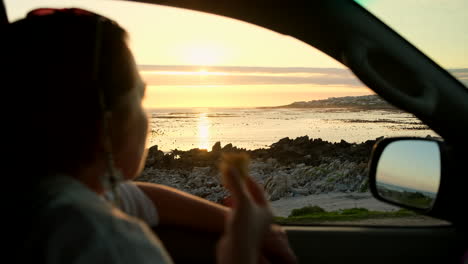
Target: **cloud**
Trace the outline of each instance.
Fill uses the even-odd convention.
[[[275,67],[245,67],[223,66],[166,66],[140,65],[139,69],[144,79],[148,85],[258,85],[291,84],[334,85],[356,87],[360,87],[364,86],[348,69],[330,68]]]
[[[342,86],[352,88],[356,88],[365,86],[349,69],[343,68],[317,68],[295,67],[253,67],[231,66],[181,66],[139,65],[139,69],[144,79],[148,85],[177,85],[181,86],[198,85],[276,85],[294,85],[301,84]],[[460,68],[447,70],[468,88],[468,68]]]
[[[467,89],[468,87],[468,68],[461,68],[457,69],[449,69],[448,71],[462,83],[464,84]]]

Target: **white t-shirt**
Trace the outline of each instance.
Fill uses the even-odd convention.
[[[130,181],[126,181],[119,184],[118,189],[120,193],[120,209],[124,212],[130,215],[138,218],[142,220],[150,226],[153,227],[158,224],[158,216],[157,211],[153,203],[147,196],[134,182]]]
[[[34,202],[34,207],[39,208],[32,234],[27,240],[25,256],[35,263],[78,263],[133,263],[137,264],[144,263],[173,263],[160,241],[143,221],[128,215],[111,205],[101,197],[73,178],[66,176],[56,176],[42,181],[38,188],[37,197]]]

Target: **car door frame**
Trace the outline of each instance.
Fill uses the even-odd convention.
[[[319,49],[350,68],[361,81],[389,102],[402,109],[413,113],[451,144],[459,143],[468,129],[468,122],[463,122],[468,113],[467,99],[467,90],[460,82],[371,14],[354,2],[342,0],[312,1],[305,0],[285,2],[265,1],[241,1],[219,0],[210,1],[180,0],[147,0],[142,2],[183,8],[216,14],[237,19],[297,38]],[[448,263],[458,261],[466,249],[465,226],[418,227],[364,226],[285,226],[292,246],[302,263],[336,263],[340,262],[361,263],[407,263],[421,262],[428,263]],[[186,245],[180,241],[190,236],[198,240],[208,234],[194,231],[180,233],[171,227],[163,227],[157,231],[165,242],[175,241],[179,248],[175,250],[169,246],[169,251],[181,258],[179,262],[198,263],[197,259],[181,249],[185,246],[193,249],[193,242]],[[393,69],[400,66],[405,71],[398,74],[421,76],[421,72],[431,75],[432,81],[428,82],[418,79],[409,84],[423,85],[423,90],[415,91],[407,84],[395,82],[396,76],[388,76],[374,68],[382,67],[382,61],[389,58],[394,61]],[[218,235],[214,235],[198,245],[212,253]],[[1,26],[5,25],[7,21],[4,4],[1,0]],[[467,199],[455,194],[448,200],[455,201],[459,198],[463,207]],[[204,255],[199,258],[200,263],[212,262]],[[379,49],[383,44],[391,47],[382,51]],[[448,112],[454,114],[447,119],[443,114]],[[453,186],[460,182],[455,180],[449,185]],[[466,139],[461,145],[466,146]],[[403,89],[395,86],[402,85]]]

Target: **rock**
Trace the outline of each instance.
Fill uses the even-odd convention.
[[[337,184],[337,186],[335,188],[337,191],[342,192],[346,191],[348,188],[349,187],[344,184]]]
[[[211,168],[209,167],[194,167],[192,170],[192,175],[195,177],[203,177],[208,176],[211,171]]]
[[[277,160],[273,158],[268,158],[266,161],[267,164],[271,166],[276,166],[277,164]]]
[[[221,148],[221,142],[216,142],[210,150],[192,149],[187,151],[175,150],[169,153],[164,153],[154,146],[149,149],[145,168],[138,180],[163,184],[203,197],[212,201],[221,201],[227,197],[228,193],[221,185],[218,167],[219,160],[223,152],[245,151],[251,156],[252,160],[249,170],[253,179],[263,185],[271,200],[276,200],[284,197],[314,194],[326,192],[363,192],[368,190],[367,175],[367,165],[370,153],[375,140],[369,140],[361,144],[349,143],[343,140],[339,143],[332,143],[319,139],[310,139],[306,136],[294,139],[284,138],[273,144],[270,148],[247,151],[237,148],[230,143]]]
[[[222,151],[229,151],[233,150],[233,145],[230,143],[226,145],[222,148]]]
[[[148,151],[147,159],[145,163],[145,167],[152,167],[157,166],[162,163],[163,157],[164,159],[164,154],[162,151],[158,150],[158,146],[157,145],[153,145],[155,146],[150,147]]]
[[[217,152],[221,151],[221,144],[219,141],[215,143],[212,147],[212,152]]]
[[[279,145],[290,144],[288,143],[292,140],[288,137],[286,137],[281,139],[278,141],[279,142],[272,144],[275,145],[275,144]]]
[[[289,193],[290,187],[289,189],[288,174],[285,173],[281,171],[279,172],[272,175],[265,182],[265,186],[264,186],[266,193],[270,195],[269,196],[271,201],[277,200]]]
[[[304,137],[300,137],[296,138],[293,142],[293,145],[300,146],[304,145],[309,143],[309,137],[307,136],[302,136]]]
[[[295,194],[299,194],[305,196],[310,194],[310,193],[309,189],[305,188],[292,188],[291,191]]]

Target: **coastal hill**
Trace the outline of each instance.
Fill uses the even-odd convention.
[[[365,96],[356,96],[336,97],[332,97],[325,99],[320,100],[304,101],[295,102],[288,105],[273,107],[269,108],[349,108],[363,110],[396,110],[398,109],[388,103],[379,96],[377,95],[367,95]]]

